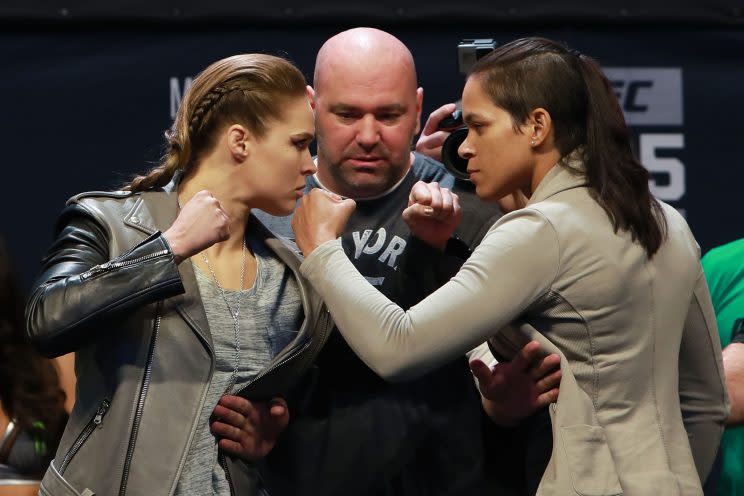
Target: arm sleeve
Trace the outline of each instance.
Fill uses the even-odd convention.
[[[681,344],[679,362],[679,387],[681,408],[695,463],[701,480],[705,481],[714,462],[729,408],[721,356],[720,344],[715,317],[706,281],[701,270],[699,275],[687,315]]]
[[[451,280],[420,303],[404,311],[372,287],[357,271],[345,255],[337,239],[321,245],[302,263],[301,270],[324,299],[344,337],[357,355],[380,376],[388,380],[404,380],[420,376],[476,347],[521,313],[550,288],[559,270],[558,238],[552,225],[539,211],[524,209],[510,215],[491,230],[461,269]]]
[[[42,262],[41,274],[35,283],[26,307],[27,332],[30,339],[42,353],[48,356],[57,356],[76,350],[106,328],[102,321],[109,318],[123,317],[125,312],[184,291],[174,257],[164,237],[159,233],[154,234],[114,259],[110,258],[108,246],[109,236],[104,226],[80,204],[73,204],[64,210],[59,220],[56,238]]]

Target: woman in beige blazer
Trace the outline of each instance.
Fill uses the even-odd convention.
[[[306,257],[301,269],[324,298],[346,341],[369,366],[391,381],[414,377],[457,357],[494,335],[492,342],[497,350],[516,349],[527,339],[539,339],[545,351],[561,353],[563,375],[558,403],[551,406],[554,440],[552,457],[537,494],[562,495],[697,495],[713,463],[728,408],[714,314],[699,261],[699,248],[681,214],[650,196],[648,173],[632,154],[628,129],[607,79],[593,60],[549,40],[532,38],[505,44],[475,64],[465,86],[462,103],[468,135],[458,152],[469,160],[468,171],[480,198],[494,201],[518,190],[528,196],[528,205],[501,218],[451,281],[417,305],[405,312],[370,286],[347,259],[337,238],[354,202],[318,192],[305,199],[293,222],[298,243]],[[446,190],[417,184],[407,215],[418,217],[418,236],[442,247],[458,217],[457,198]],[[485,397],[490,389],[489,369],[475,365]]]

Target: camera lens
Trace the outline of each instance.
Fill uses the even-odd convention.
[[[457,128],[448,136],[443,144],[442,151],[442,161],[448,171],[454,176],[459,179],[469,180],[469,175],[467,171],[468,160],[461,157],[458,153],[458,149],[467,136],[467,128]]]

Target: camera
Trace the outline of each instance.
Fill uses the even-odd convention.
[[[467,75],[475,62],[495,49],[497,44],[493,38],[479,38],[477,39],[463,39],[458,45],[458,64],[459,72],[463,75]]]
[[[442,161],[446,168],[455,178],[463,180],[470,180],[467,171],[467,160],[459,156],[458,149],[467,136],[467,128],[463,125],[462,114],[458,101],[458,109],[450,116],[441,121],[438,128],[444,130],[451,130],[451,134],[446,138],[442,148]],[[494,50],[497,45],[493,38],[482,38],[478,39],[463,39],[458,45],[458,69],[461,74],[466,75],[477,60]]]
[[[461,109],[457,109],[452,115],[443,119],[439,125],[439,129],[453,129],[445,140],[442,147],[442,161],[449,173],[458,179],[469,180],[469,175],[467,171],[468,160],[461,157],[458,152],[460,146],[467,136],[467,129],[463,124]]]

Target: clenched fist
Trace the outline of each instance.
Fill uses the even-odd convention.
[[[292,221],[292,225],[298,246],[306,257],[318,246],[327,241],[338,238],[342,233],[348,221],[356,206],[354,201],[326,191],[319,188],[315,188],[302,198],[299,208],[295,211]]]
[[[163,234],[170,246],[178,263],[229,237],[229,217],[217,199],[208,191],[202,190],[195,194],[181,209],[172,226]]]
[[[458,196],[435,182],[429,183],[418,181],[412,188],[409,198],[408,206],[403,212],[403,218],[415,236],[428,244],[437,248],[443,249],[454,232],[461,218],[461,212]]]

